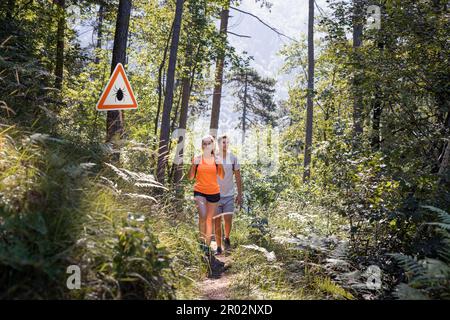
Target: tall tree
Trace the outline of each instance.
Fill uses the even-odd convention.
[[[239,67],[233,70],[227,82],[231,84],[235,89],[233,95],[238,98],[238,102],[235,106],[235,110],[242,113],[239,118],[242,136],[242,143],[244,143],[246,131],[249,126],[249,123],[262,123],[274,126],[276,122],[276,118],[275,113],[276,105],[273,100],[275,81],[274,79],[261,77],[255,70],[246,66],[247,67]]]
[[[377,84],[375,88],[376,92],[372,104],[373,113],[372,118],[372,129],[371,146],[374,151],[379,150],[381,141],[380,131],[381,127],[381,119],[383,107],[383,103],[381,97],[381,87]]]
[[[111,75],[118,63],[126,64],[126,52],[128,36],[129,23],[132,3],[131,0],[120,0],[118,9],[115,33],[111,69]],[[116,139],[120,139],[123,133],[123,112],[120,110],[116,110],[112,111],[107,111],[107,118],[106,122],[107,130],[107,141],[112,141]]]
[[[314,0],[309,0],[308,28],[308,73],[307,96],[307,104],[306,127],[305,149],[304,152],[304,168],[303,181],[306,182],[310,179],[310,170],[312,147],[313,123],[313,108],[314,86]]]
[[[353,87],[353,132],[355,137],[356,137],[363,133],[362,119],[363,101],[362,92],[361,88],[362,84],[361,64],[362,64],[359,51],[362,44],[363,22],[363,0],[353,0],[353,42],[354,66]]]
[[[191,90],[193,79],[193,75],[191,76],[185,72],[182,79],[182,95],[180,116],[178,129],[184,131],[187,127],[187,123],[189,102]],[[183,164],[182,160],[184,155],[184,150],[183,146],[185,143],[186,136],[183,133],[178,139],[177,145],[181,146],[177,149],[178,153],[177,157],[181,160],[181,163],[177,164],[175,171],[174,182],[177,186],[181,180],[182,176],[183,168]],[[185,59],[187,68],[188,66],[189,68],[192,62],[191,57],[192,53],[189,47],[186,51],[186,55]]]
[[[371,146],[374,151],[379,150],[381,145],[381,121],[383,109],[384,102],[383,101],[382,91],[383,89],[381,83],[377,82],[374,87],[375,93],[374,91],[372,102],[371,101],[372,107],[372,123],[371,142]],[[383,57],[382,53],[383,53],[384,44],[382,40],[378,38],[377,43],[377,52],[381,58]],[[378,68],[378,65],[374,67]],[[383,32],[378,32],[381,34]]]
[[[184,43],[182,43],[184,51],[184,59],[182,77],[182,81],[181,106],[178,127],[181,133],[186,132],[188,116],[190,107],[190,101],[194,83],[200,84],[202,77],[201,73],[204,68],[209,68],[211,59],[211,51],[213,44],[211,36],[215,34],[212,28],[214,24],[210,13],[216,4],[206,0],[194,0],[188,2],[186,15],[183,19],[184,24],[189,25],[189,30],[184,30]],[[186,135],[178,136],[176,152],[179,162],[172,167],[175,171],[173,180],[176,186],[178,196],[182,196],[182,187],[180,183],[183,175],[183,159],[186,142]]]
[[[229,14],[230,0],[227,4],[221,11],[220,34],[223,41],[223,46],[220,51],[216,62],[215,85],[214,84],[212,107],[210,125],[210,130],[213,135],[215,135],[218,128],[219,120],[221,99],[223,79],[223,74],[225,55],[225,47],[227,36],[228,22],[229,18]]]
[[[99,7],[97,17],[97,24],[96,28],[97,33],[96,46],[97,49],[101,49],[102,47],[103,33],[103,23],[105,15],[105,5],[104,0],[99,0]],[[100,58],[98,54],[97,54],[95,59],[95,63],[99,63],[100,62]]]
[[[166,81],[166,94],[164,100],[163,110],[160,133],[157,169],[157,177],[159,182],[164,183],[165,177],[165,170],[167,166],[168,148],[168,143],[170,132],[170,116],[173,102],[175,73],[177,59],[179,39],[180,35],[182,17],[183,7],[183,0],[177,0],[176,5],[172,38],[169,56],[169,60]]]
[[[165,43],[165,47],[163,52],[163,56],[158,70],[158,101],[156,114],[155,118],[154,131],[155,136],[157,135],[159,118],[163,94],[163,73],[166,62],[167,53],[169,48],[170,41],[172,37],[174,24],[173,26],[173,22],[169,33],[167,36],[167,39]]]
[[[54,2],[57,6],[57,35],[56,54],[55,61],[56,59],[55,70],[55,88],[61,90],[63,81],[64,61],[64,53],[65,31],[66,26],[65,5],[65,0],[54,0]]]

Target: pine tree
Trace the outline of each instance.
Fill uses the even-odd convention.
[[[242,132],[242,144],[245,140],[245,134],[250,124],[254,124],[258,123],[275,126],[276,122],[276,114],[275,116],[276,105],[273,100],[275,91],[274,87],[275,83],[275,79],[261,77],[256,70],[247,66],[245,67],[238,67],[233,70],[227,81],[234,89],[233,95],[238,98],[238,102],[235,106],[235,111],[242,113],[239,117],[240,125]]]

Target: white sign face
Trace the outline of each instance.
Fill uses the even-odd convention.
[[[123,66],[119,63],[114,70],[108,83],[97,105],[97,110],[110,110],[133,109],[137,109],[137,103],[133,92],[124,70]]]

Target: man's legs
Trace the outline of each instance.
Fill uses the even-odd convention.
[[[216,245],[217,243],[217,247],[221,247],[222,245],[222,217],[223,216],[219,215],[218,216],[214,218],[214,224],[215,232],[214,230]]]
[[[230,248],[230,236],[232,225],[232,219],[234,211],[234,198],[235,197],[231,196],[225,200],[223,207],[224,226],[225,232],[225,250],[231,249]]]
[[[216,243],[218,248],[222,246],[222,220],[223,206],[222,199],[221,199],[218,204],[216,214],[214,218],[214,235]]]
[[[224,217],[224,222],[225,234],[225,238],[228,239],[230,238],[230,234],[232,226],[232,222],[233,214],[225,214]]]

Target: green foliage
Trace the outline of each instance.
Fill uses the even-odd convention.
[[[381,7],[381,30],[364,30],[361,48],[355,50],[347,35],[353,28],[353,3],[346,1],[329,1],[330,12],[325,16],[321,15],[318,27],[325,35],[317,45],[318,51],[315,68],[314,140],[312,166],[312,180],[307,188],[301,185],[299,170],[291,169],[303,162],[304,131],[306,80],[306,43],[304,39],[285,47],[280,53],[285,59],[284,71],[295,75],[286,105],[290,120],[284,129],[282,136],[285,154],[281,155],[280,175],[291,184],[292,194],[305,192],[304,203],[338,213],[346,220],[346,232],[350,240],[347,258],[360,270],[371,264],[379,265],[385,273],[399,277],[398,271],[390,261],[389,252],[401,252],[405,255],[437,260],[444,247],[438,232],[425,223],[435,219],[423,204],[449,209],[449,186],[437,174],[439,167],[444,165],[443,156],[449,131],[448,76],[441,72],[448,69],[448,59],[441,59],[449,51],[445,44],[449,20],[444,18],[448,8],[441,2],[394,1],[374,3]],[[353,106],[360,97],[364,133],[356,138],[353,131],[354,113]],[[397,283],[385,277],[386,295]],[[354,79],[356,72],[362,72],[364,76],[356,85]],[[432,32],[437,36],[427,39]]]
[[[99,174],[98,168],[101,160],[99,150],[92,147],[88,149],[68,141],[37,133],[27,136],[9,127],[8,135],[4,131],[0,137],[1,152],[0,171],[0,267],[2,275],[0,279],[3,298],[61,298],[65,297],[92,298],[166,298],[172,296],[172,290],[161,276],[163,270],[169,268],[169,262],[163,249],[159,247],[151,229],[143,211],[139,215],[123,210],[126,203],[121,197],[127,198],[129,202],[143,209],[148,201],[155,202],[149,196],[119,190],[118,184],[107,178],[114,185],[108,186],[92,180]],[[69,291],[66,286],[66,267],[74,264],[80,266],[83,274],[81,291]],[[147,189],[157,186],[148,184],[149,176],[116,168],[120,172],[137,180],[136,184],[143,183]],[[129,194],[135,195],[130,201]]]
[[[52,297],[61,289],[65,270],[62,266],[67,262],[68,250],[75,240],[80,231],[80,225],[75,222],[78,218],[81,194],[77,191],[86,184],[85,176],[91,168],[91,164],[78,162],[74,159],[67,159],[61,151],[66,141],[52,139],[44,135],[19,136],[12,128],[9,135],[1,134],[2,153],[0,186],[1,240],[1,249],[2,287],[9,289],[1,294],[7,297]],[[52,291],[42,285],[47,281],[54,284]],[[49,143],[53,148],[45,147]]]
[[[141,226],[127,226],[126,223],[124,228],[118,231],[117,236],[117,242],[114,248],[115,254],[112,260],[112,271],[113,277],[119,281],[119,285],[121,289],[121,298],[132,298],[136,299],[151,298],[161,298],[158,291],[162,286],[164,280],[160,275],[161,270],[168,267],[168,263],[164,257],[162,251],[157,249],[155,243],[155,239],[148,227],[143,229]]]
[[[258,216],[265,212],[258,212],[256,217],[251,217],[244,214],[237,215],[234,220],[234,229],[232,235],[236,248],[232,253],[233,262],[231,269],[233,276],[231,287],[231,294],[233,298],[244,299],[354,299],[353,295],[328,276],[324,269],[320,267],[315,254],[307,249],[295,246],[293,242],[280,242],[281,239],[290,239],[291,234],[300,233],[309,234],[308,225],[321,219],[319,214],[312,217],[305,216],[302,222],[310,221],[307,223],[303,223],[293,219],[289,212],[289,208],[280,206],[270,213],[269,219]],[[294,204],[291,199],[290,204]]]
[[[227,0],[186,0],[184,9],[175,83],[190,79],[189,122],[194,122],[208,110],[208,92],[215,82],[210,71],[218,57],[225,54],[229,82],[235,85],[235,95],[247,109],[245,128],[253,122],[279,127],[281,137],[278,172],[273,172],[260,161],[255,165],[243,165],[245,207],[236,218],[232,236],[237,248],[232,254],[236,276],[232,285],[235,298],[316,298],[339,299],[392,297],[392,289],[399,298],[449,298],[449,223],[450,193],[445,155],[450,130],[448,36],[448,5],[442,1],[374,1],[382,10],[381,30],[364,30],[361,48],[355,49],[349,36],[353,27],[353,2],[330,0],[326,17],[319,9],[317,29],[324,36],[316,40],[313,149],[310,182],[304,185],[301,178],[304,149],[307,45],[305,36],[279,51],[286,61],[281,72],[293,75],[288,98],[276,107],[273,97],[275,80],[261,77],[217,30],[216,21]],[[157,139],[175,5],[173,1],[135,0],[130,21],[126,68],[139,102],[139,109],[125,114],[125,137],[114,145],[104,143],[106,113],[98,113],[94,107],[110,75],[111,45],[118,1],[105,2],[102,39],[96,39],[99,23],[98,1],[66,1],[63,88],[54,89],[59,9],[49,1],[0,1],[0,260],[0,298],[87,298],[91,299],[198,298],[198,282],[209,272],[198,245],[195,208],[190,198],[178,196],[193,186],[184,183],[174,204],[175,190],[160,185],[152,175],[159,144]],[[364,270],[371,265],[381,266],[383,287],[371,291],[365,287]],[[82,268],[82,289],[71,291],[66,288],[66,267],[75,264]],[[182,91],[176,84],[170,129],[178,127]],[[355,102],[360,103],[363,134],[355,136],[353,130]],[[94,29],[92,43],[81,48],[82,28]],[[390,252],[399,252],[393,256],[404,271],[392,263]],[[259,6],[270,8],[269,1],[259,0]],[[120,152],[120,162],[113,162],[114,152]],[[242,1],[231,1],[236,7]],[[271,252],[276,261],[267,258]]]
[[[436,213],[439,222],[430,222],[429,225],[436,226],[440,239],[441,244],[438,251],[436,258],[420,258],[409,256],[402,254],[392,254],[393,258],[397,261],[404,271],[407,283],[401,283],[396,288],[395,295],[401,299],[450,299],[450,229],[450,215],[444,211],[431,206],[425,206],[425,208]]]

